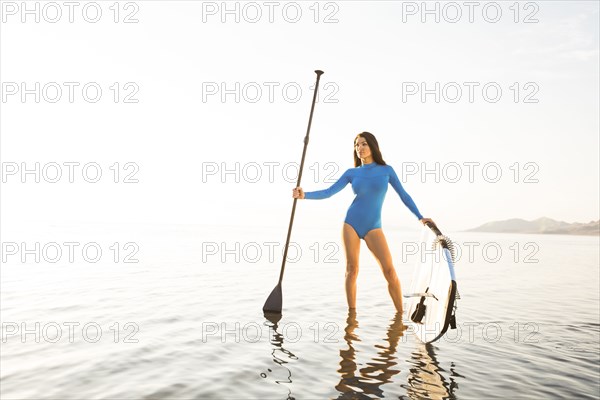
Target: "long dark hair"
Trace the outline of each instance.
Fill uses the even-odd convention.
[[[355,138],[354,141],[354,146],[356,145],[356,142],[360,136],[365,139],[370,149],[374,162],[381,165],[387,165],[385,161],[383,160],[381,152],[379,148],[378,143],[374,135],[369,132],[360,132]],[[354,147],[353,152],[354,162],[355,167],[358,167],[362,165],[361,160],[356,153],[356,149]]]

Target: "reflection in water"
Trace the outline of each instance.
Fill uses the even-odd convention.
[[[281,314],[264,313],[265,319],[266,317],[265,325],[269,326],[272,331],[272,336],[270,340],[272,347],[272,352],[273,362],[277,365],[277,369],[281,370],[285,370],[286,379],[283,380],[279,379],[275,379],[275,383],[279,384],[292,383],[290,369],[286,367],[287,362],[286,359],[296,360],[299,358],[283,347],[283,335],[277,331],[278,327],[278,323],[281,318]],[[274,371],[270,367],[267,371],[260,374],[261,378],[265,378]],[[287,387],[288,393],[286,400],[294,400],[289,387],[285,385],[281,385]]]
[[[444,370],[439,366],[432,344],[419,343],[408,361],[412,366],[409,370],[408,384],[406,387],[408,396],[412,399],[456,399],[454,392],[458,387],[454,378],[460,376],[455,370],[453,363],[450,369],[450,376],[448,382],[440,372]]]
[[[340,393],[337,399],[361,399],[384,398],[383,385],[392,381],[392,377],[399,373],[397,358],[395,354],[398,344],[406,328],[402,323],[402,315],[397,313],[387,331],[387,335],[385,339],[388,343],[384,346],[376,345],[377,354],[365,367],[358,369],[356,359],[356,350],[353,343],[361,341],[355,331],[359,325],[356,316],[356,312],[352,310],[348,315],[344,338],[348,346],[346,350],[340,350],[341,358],[339,372],[341,376],[340,382],[335,387]],[[409,359],[408,384],[401,385],[411,399],[456,399],[454,392],[458,386],[453,378],[458,377],[453,364],[450,370],[449,383],[441,373],[441,369],[435,355],[432,345],[417,342],[417,347]]]
[[[394,354],[399,340],[403,335],[405,327],[402,323],[402,314],[396,314],[387,332],[386,341],[389,343],[385,346],[374,346],[379,350],[377,354],[367,366],[359,370],[357,375],[356,351],[352,343],[360,340],[354,331],[358,326],[355,310],[350,310],[348,315],[344,338],[348,345],[348,350],[340,350],[341,359],[339,372],[342,378],[335,388],[341,393],[337,399],[370,399],[372,395],[379,398],[383,397],[382,385],[391,381],[392,377],[401,371],[394,368],[397,364]]]

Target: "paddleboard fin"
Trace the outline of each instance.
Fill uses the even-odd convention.
[[[411,320],[416,323],[421,323],[422,320],[425,314],[426,307],[423,303],[424,298],[422,298],[421,302],[417,304],[415,310],[411,316]]]
[[[416,305],[415,310],[411,316],[411,320],[416,323],[421,323],[422,320],[425,315],[426,310],[426,306],[424,303],[426,296],[422,296],[419,303]],[[429,289],[430,288],[427,288],[424,294],[429,294],[427,293]]]

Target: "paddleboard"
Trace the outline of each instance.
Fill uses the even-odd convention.
[[[456,302],[458,298],[457,286],[454,268],[454,248],[450,239],[443,235],[434,224],[429,227],[423,227],[420,244],[425,247],[421,247],[419,257],[408,292],[404,295],[407,307],[407,323],[420,341],[424,343],[431,343],[441,338],[449,328],[456,328]]]

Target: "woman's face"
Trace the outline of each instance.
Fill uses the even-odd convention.
[[[372,155],[368,144],[365,138],[359,136],[355,142],[355,149],[356,153],[359,158],[364,159]]]

